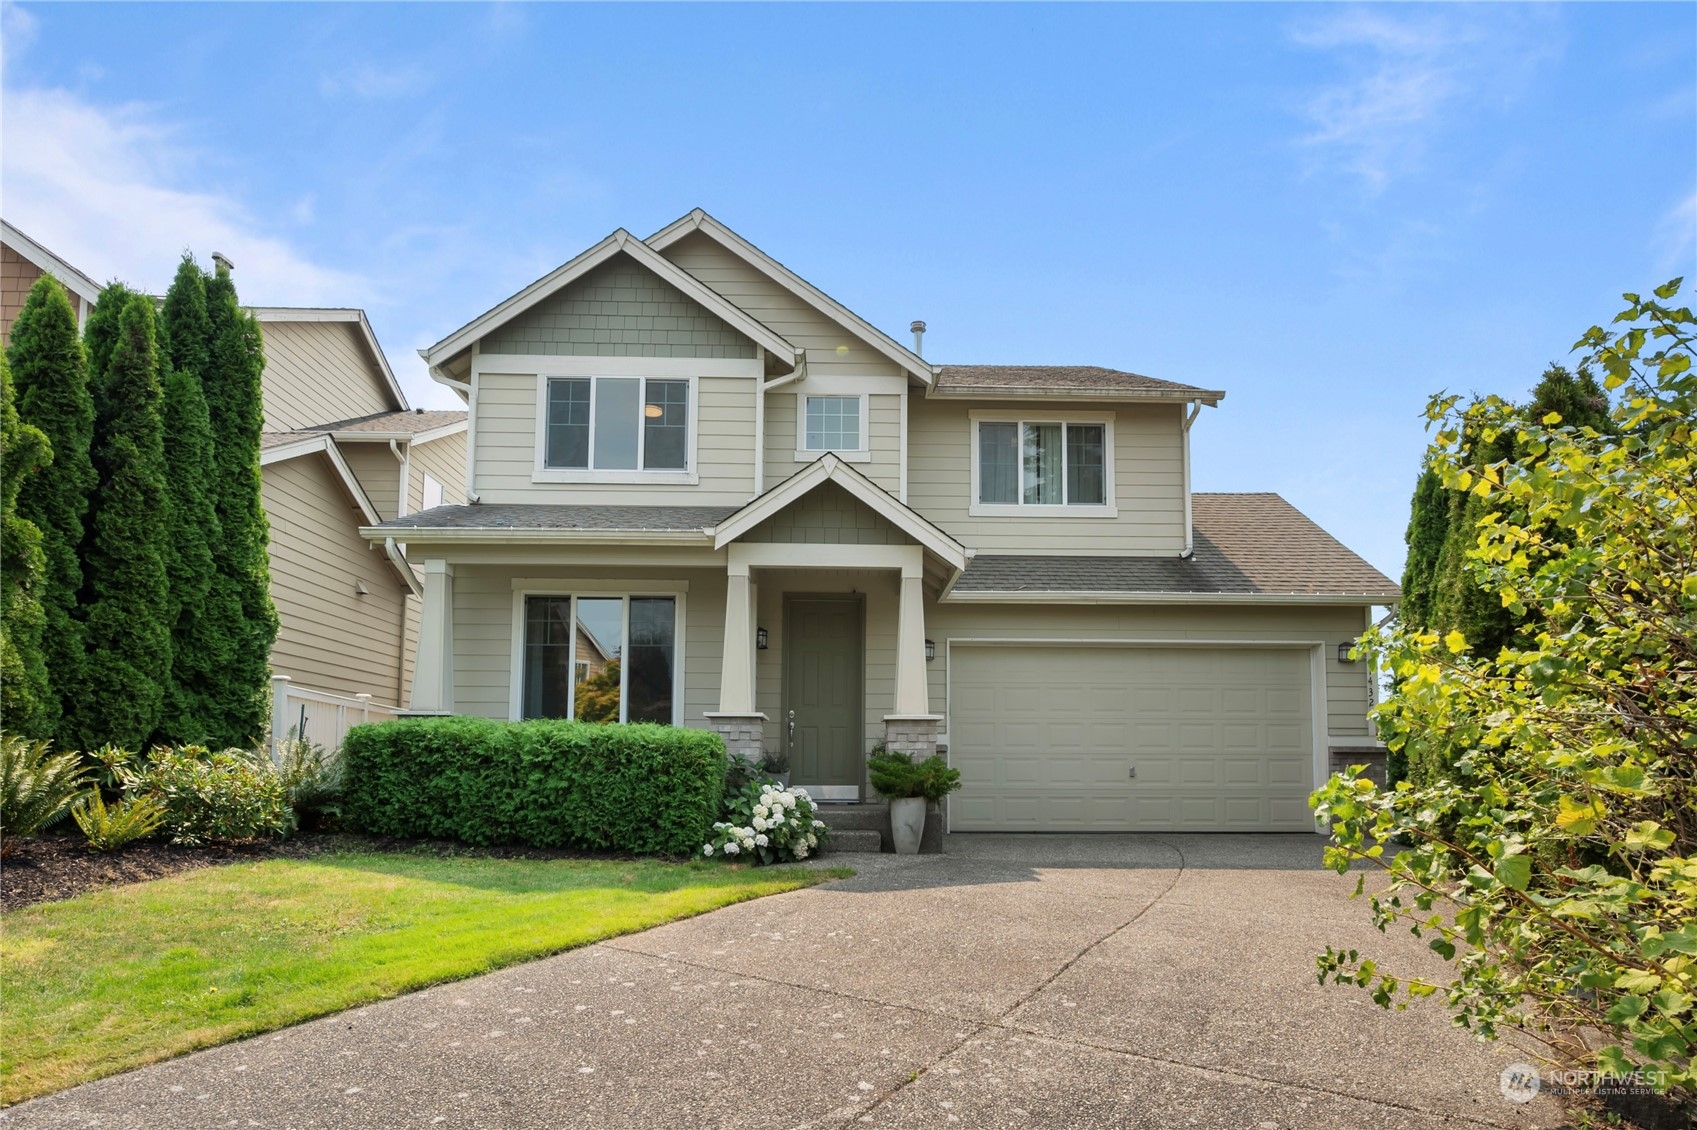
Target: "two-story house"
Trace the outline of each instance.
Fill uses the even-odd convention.
[[[585,680],[602,680],[591,700],[605,716],[607,684],[616,685],[618,717],[716,729],[736,752],[787,751],[793,779],[825,799],[854,800],[868,792],[864,759],[874,742],[923,754],[943,747],[966,783],[949,808],[953,830],[1312,830],[1306,796],[1342,749],[1368,747],[1369,670],[1346,656],[1374,606],[1398,599],[1394,584],[1274,494],[1192,494],[1189,434],[1201,411],[1224,393],[1102,368],[934,364],[879,330],[698,209],[642,241],[622,229],[423,352],[433,378],[459,393],[469,408],[467,505],[442,507],[368,526],[370,540],[402,539],[425,578],[413,711],[507,718],[573,717]],[[586,654],[609,661],[592,675]]]

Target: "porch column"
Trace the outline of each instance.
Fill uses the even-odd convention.
[[[747,563],[732,560],[728,566],[722,653],[719,710],[705,714],[710,724],[723,738],[729,754],[758,762],[763,752],[765,715],[755,710],[754,683],[755,656],[753,587]]]
[[[452,713],[454,708],[453,647],[453,566],[442,559],[428,559],[423,563],[424,587],[420,626],[410,706],[412,713]]]
[[[925,632],[921,562],[902,566],[899,591],[894,712],[885,716],[884,745],[889,751],[909,753],[921,760],[937,752],[937,737],[941,716],[930,713],[925,653]]]

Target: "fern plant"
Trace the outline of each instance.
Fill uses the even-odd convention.
[[[108,807],[98,790],[92,790],[71,808],[71,816],[87,838],[90,849],[99,852],[115,851],[159,829],[167,814],[164,805],[156,798],[144,795],[129,798]]]
[[[62,819],[91,783],[88,773],[82,766],[80,755],[74,752],[52,754],[50,741],[30,741],[15,735],[0,735],[0,858],[10,857],[16,850],[21,839],[32,836]]]

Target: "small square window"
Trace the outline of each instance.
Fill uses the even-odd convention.
[[[805,411],[805,448],[810,451],[863,451],[861,411],[862,396],[807,396]]]

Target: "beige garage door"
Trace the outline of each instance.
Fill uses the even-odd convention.
[[[951,648],[949,759],[962,772],[963,788],[951,801],[951,829],[961,831],[1311,831],[1314,825],[1307,804],[1313,758],[1309,658],[1307,650],[1045,645],[956,645]]]

